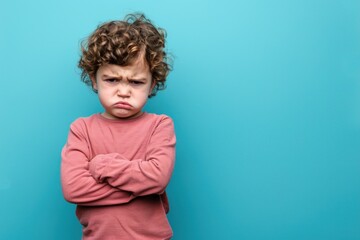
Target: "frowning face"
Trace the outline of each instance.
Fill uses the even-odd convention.
[[[149,96],[154,86],[148,64],[147,64],[142,56],[140,56],[133,64],[126,66],[122,66],[111,64],[105,64],[99,68],[94,79],[92,79],[94,89],[98,91],[98,96],[101,103],[105,110],[103,116],[107,118],[114,119],[134,118],[142,114],[142,109],[146,103]]]

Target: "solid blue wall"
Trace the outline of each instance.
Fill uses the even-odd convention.
[[[80,239],[81,229],[74,212],[75,207],[63,200],[59,179],[60,151],[66,140],[69,124],[78,117],[101,111],[96,95],[80,81],[79,71],[76,67],[79,55],[79,43],[101,22],[121,18],[128,12],[142,11],[157,24],[168,30],[168,50],[175,55],[174,70],[169,77],[168,88],[148,103],[146,110],[171,115],[175,121],[178,139],[176,167],[168,192],[171,203],[170,221],[173,227],[175,240],[191,239],[300,240],[356,240],[360,239],[360,16],[360,2],[347,0],[283,1],[279,0],[233,1],[164,1],[76,1],[15,0],[2,3],[0,11],[0,52],[1,84],[0,107],[1,111],[0,140],[0,239]]]

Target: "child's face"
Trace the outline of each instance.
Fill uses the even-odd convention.
[[[134,63],[128,66],[122,66],[111,64],[106,64],[100,67],[96,73],[96,77],[93,81],[93,86],[98,92],[98,96],[101,103],[105,110],[103,116],[111,119],[124,118],[133,118],[138,116],[142,113],[142,109],[146,103],[149,95],[153,88],[151,75],[148,64],[144,60],[141,55]]]

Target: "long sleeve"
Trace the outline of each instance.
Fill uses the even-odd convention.
[[[94,206],[120,204],[128,202],[135,197],[129,192],[120,190],[105,183],[96,182],[89,172],[89,168],[90,152],[88,140],[86,138],[81,124],[77,120],[76,124],[71,125],[67,142],[62,151],[61,174],[61,180],[64,197],[67,201],[80,205]]]
[[[122,191],[126,191],[130,192],[135,196],[142,196],[152,194],[162,194],[164,191],[170,180],[174,166],[175,158],[175,149],[176,139],[174,131],[174,126],[171,118],[165,116],[159,123],[155,129],[150,139],[146,149],[145,159],[127,159],[120,154],[116,153],[107,154],[95,156],[89,163],[89,168],[90,172],[96,181],[100,183],[106,183]]]

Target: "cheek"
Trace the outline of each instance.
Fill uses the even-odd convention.
[[[151,93],[152,89],[150,85],[149,85],[145,87],[140,90],[139,88],[139,94],[147,96]]]
[[[109,96],[115,94],[117,92],[116,88],[102,87],[100,89],[99,87],[98,93],[99,91],[102,95],[106,96]]]
[[[142,97],[140,98],[143,99],[146,101],[149,95],[149,94],[148,90],[144,91],[140,94],[142,95],[138,95]]]
[[[148,99],[149,93],[149,89],[145,89],[143,90],[138,92],[137,95],[137,99],[141,102],[146,102]]]
[[[99,89],[98,92],[98,96],[102,102],[105,102],[109,100],[114,94],[108,89]]]

